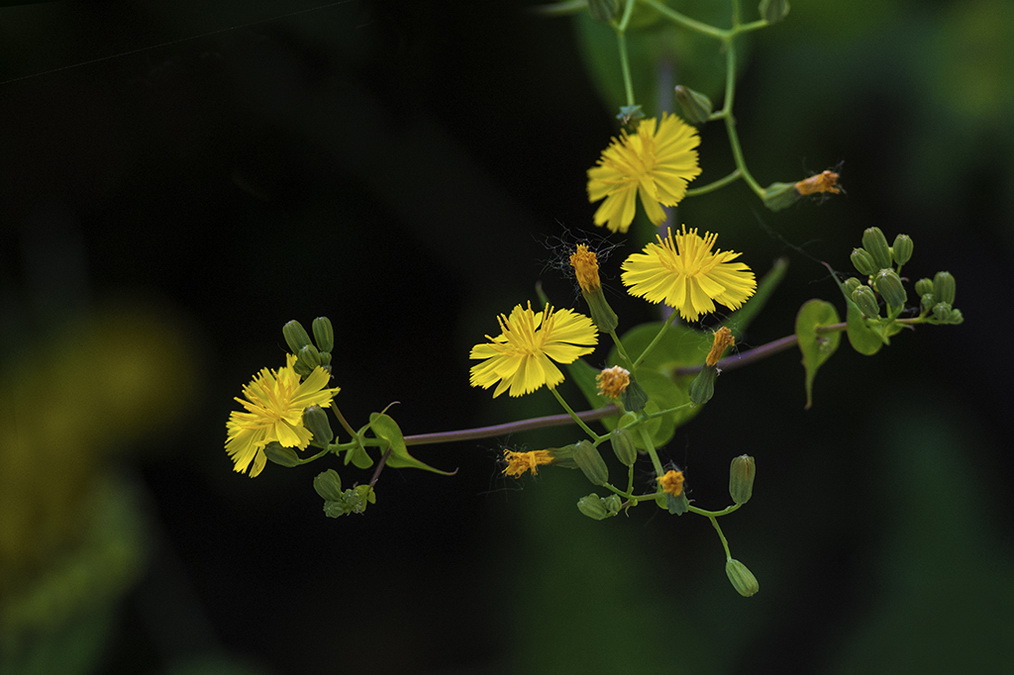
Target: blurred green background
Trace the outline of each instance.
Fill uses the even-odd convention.
[[[453,478],[405,470],[384,472],[375,504],[365,516],[326,520],[310,483],[319,468],[269,468],[255,481],[234,473],[222,446],[232,399],[256,370],[283,363],[282,323],[327,314],[336,322],[336,378],[343,412],[357,425],[388,403],[407,434],[494,423],[554,408],[547,392],[507,402],[468,387],[468,348],[495,328],[493,316],[533,297],[536,278],[561,306],[577,301],[575,289],[559,270],[566,242],[593,232],[584,176],[615,131],[609,82],[597,81],[582,58],[602,55],[588,21],[533,16],[529,2],[173,2],[33,3],[0,7],[0,315],[0,670],[18,673],[286,673],[290,672],[503,673],[1007,672],[1014,643],[1010,437],[1007,291],[1012,260],[1014,9],[1006,0],[796,2],[788,19],[747,41],[736,108],[746,158],[759,182],[792,181],[840,163],[845,196],[770,214],[741,184],[680,205],[679,221],[714,231],[760,273],[781,255],[790,258],[788,277],[742,346],[760,345],[791,332],[796,309],[810,296],[839,301],[821,259],[846,272],[849,253],[868,225],[915,238],[914,276],[950,269],[966,324],[904,333],[873,359],[842,348],[817,377],[814,408],[805,412],[799,355],[789,352],[723,377],[716,398],[662,453],[686,468],[694,499],[704,508],[725,506],[728,459],[746,451],[758,459],[754,501],[722,522],[734,552],[761,580],[757,597],[741,599],[724,578],[722,550],[706,520],[643,510],[605,522],[589,522],[573,506],[590,487],[572,472],[545,470],[535,480],[505,481],[494,463],[501,443],[530,450],[573,440],[571,430],[420,449],[421,460],[460,472]],[[649,82],[706,88],[723,59],[714,44],[680,44]],[[636,245],[614,236],[620,247],[603,267],[625,324],[654,319],[652,308],[622,296],[617,265]],[[721,128],[702,131],[703,182],[732,167]],[[714,11],[701,2],[681,4],[688,13]]]

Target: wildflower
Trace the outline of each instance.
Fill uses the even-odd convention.
[[[679,497],[682,493],[685,480],[683,472],[671,469],[661,476],[656,479],[664,492],[675,497]]]
[[[820,173],[814,175],[795,183],[795,189],[799,194],[804,196],[813,194],[822,193],[840,194],[842,190],[838,182],[840,175],[837,173],[829,170],[825,170]]]
[[[612,366],[614,367],[604,369],[596,376],[596,380],[599,393],[603,396],[614,399],[619,397],[627,388],[630,384],[631,380],[629,371],[619,366]]]
[[[706,366],[713,367],[718,363],[726,349],[736,343],[730,329],[724,326],[714,332],[713,344],[706,358]]]
[[[569,260],[571,265],[574,269],[577,280],[582,292],[592,292],[601,288],[598,270],[598,263],[596,254],[588,248],[587,244],[579,244]]]
[[[530,302],[526,308],[516,304],[509,317],[501,314],[498,319],[502,333],[495,337],[486,336],[490,343],[474,345],[469,358],[483,360],[470,369],[470,385],[486,389],[497,383],[493,396],[498,396],[509,389],[509,396],[516,397],[535,391],[544,385],[553,388],[564,380],[564,375],[553,363],[569,364],[581,356],[592,352],[597,342],[597,331],[590,318],[568,309],[555,311],[549,306],[539,313],[533,312]]]
[[[519,477],[529,471],[536,476],[538,472],[537,467],[541,465],[546,465],[551,464],[554,460],[552,453],[548,450],[544,450],[521,452],[510,451],[505,449],[503,456],[506,465],[502,471],[504,475],[515,477]]]
[[[294,368],[297,357],[289,353],[286,358],[286,366],[276,370],[262,369],[243,390],[243,398],[236,398],[246,411],[231,411],[227,426],[227,438],[225,449],[235,464],[234,470],[242,473],[248,470],[251,477],[259,475],[266,463],[265,446],[274,440],[284,447],[307,448],[313,434],[303,425],[303,411],[313,405],[328,407],[339,388],[324,388],[331,377],[323,368],[316,368],[302,383]]]
[[[653,224],[660,226],[666,218],[662,206],[674,206],[685,197],[687,183],[700,174],[696,149],[700,141],[695,129],[673,115],[665,113],[659,123],[655,118],[641,120],[634,135],[623,131],[619,137],[614,137],[599,159],[596,166],[588,170],[588,186],[589,202],[605,199],[594,214],[595,225],[606,225],[611,232],[627,232],[635,213],[635,197],[639,195],[644,210]]]
[[[588,304],[592,320],[599,330],[605,332],[613,332],[618,325],[618,317],[608,303],[602,290],[598,270],[597,255],[584,244],[579,244],[570,258],[570,263],[574,269],[583,296]]]
[[[622,280],[632,295],[644,298],[653,303],[664,302],[677,310],[684,319],[695,321],[703,314],[715,311],[715,301],[735,310],[754,293],[756,286],[754,274],[745,263],[732,261],[741,254],[728,251],[711,252],[718,235],[707,233],[702,239],[694,228],[688,232],[684,225],[682,231],[674,235],[670,229],[665,237],[657,236],[658,243],[647,243],[643,252],[630,255],[622,266]]]

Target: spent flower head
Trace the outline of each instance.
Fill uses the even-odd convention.
[[[505,476],[518,477],[529,471],[534,475],[538,474],[537,466],[548,465],[554,462],[555,458],[550,450],[542,450],[521,452],[506,450],[503,451],[503,458],[506,464],[502,471]]]
[[[575,252],[571,255],[569,261],[574,270],[576,278],[580,287],[583,292],[595,291],[601,288],[596,252],[590,250],[588,246],[582,243],[577,245]]]
[[[722,326],[714,333],[713,340],[713,344],[706,358],[706,366],[714,366],[721,360],[722,356],[727,348],[735,344],[735,340],[729,327]]]
[[[508,390],[511,397],[524,395],[545,386],[552,388],[564,381],[564,375],[554,363],[568,364],[593,351],[598,339],[598,331],[590,318],[570,309],[554,310],[549,306],[540,312],[533,311],[529,302],[527,307],[516,305],[509,316],[501,315],[497,318],[502,332],[496,337],[485,336],[489,342],[475,345],[470,352],[470,358],[483,360],[470,369],[470,382],[472,386],[487,388],[497,385],[492,396],[496,397]]]
[[[756,290],[755,274],[743,262],[732,262],[741,254],[728,251],[712,251],[717,238],[716,234],[706,233],[703,238],[698,235],[696,228],[688,231],[684,225],[682,230],[675,234],[669,229],[665,238],[657,235],[657,243],[648,243],[641,253],[631,254],[622,265],[622,280],[631,294],[654,303],[662,302],[677,310],[684,319],[695,322],[702,314],[714,312],[716,302],[733,309],[739,308]]]
[[[605,199],[594,214],[595,225],[605,225],[613,232],[626,232],[633,220],[638,196],[649,219],[657,226],[663,225],[666,216],[662,206],[674,206],[685,197],[688,182],[700,175],[696,148],[700,141],[696,130],[672,114],[664,113],[660,122],[654,118],[640,120],[636,133],[630,134],[624,129],[619,137],[614,137],[599,159],[596,166],[588,170],[588,193],[590,203]]]
[[[656,479],[664,492],[675,497],[682,495],[685,478],[682,471],[670,469],[662,476]]]
[[[313,435],[304,425],[303,416],[305,409],[314,405],[328,408],[339,388],[326,388],[331,375],[321,367],[315,368],[302,383],[294,368],[298,357],[287,353],[285,366],[276,370],[263,369],[253,377],[252,381],[243,387],[243,398],[236,398],[245,411],[231,411],[227,426],[227,438],[225,449],[234,463],[234,470],[242,473],[248,470],[251,477],[256,476],[263,470],[267,459],[263,448],[273,440],[283,447],[306,449]]]
[[[603,396],[615,399],[620,397],[630,384],[631,380],[629,371],[617,365],[612,367],[603,369],[596,377],[597,386],[599,393]]]

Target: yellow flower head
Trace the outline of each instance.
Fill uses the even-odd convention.
[[[756,290],[756,281],[753,273],[745,263],[732,262],[740,253],[712,251],[718,235],[707,233],[703,239],[694,228],[688,232],[684,225],[682,231],[676,234],[669,230],[666,237],[657,236],[658,243],[648,243],[642,252],[631,254],[622,265],[622,280],[631,294],[654,303],[662,302],[676,309],[685,320],[696,321],[702,314],[716,311],[716,302],[733,309],[739,308]]]
[[[598,391],[603,396],[614,399],[619,398],[629,385],[631,380],[629,371],[619,366],[615,366],[601,370],[596,379]]]
[[[713,344],[706,358],[706,366],[714,366],[721,360],[722,356],[727,348],[735,344],[735,340],[730,329],[727,327],[723,326],[714,333],[713,340]]]
[[[243,398],[236,398],[246,411],[231,411],[227,426],[226,451],[234,462],[234,470],[242,473],[248,470],[251,477],[257,476],[263,469],[267,460],[263,447],[275,440],[284,447],[306,448],[313,435],[303,426],[302,416],[305,409],[313,405],[328,407],[339,388],[325,388],[330,378],[329,373],[318,366],[302,383],[294,368],[297,356],[288,354],[286,366],[276,370],[262,369],[243,390]]]
[[[519,477],[529,471],[536,476],[538,472],[537,467],[541,465],[547,465],[552,463],[555,459],[549,450],[543,450],[523,452],[517,452],[508,450],[504,450],[504,461],[507,463],[502,472],[506,476]]]
[[[683,490],[683,486],[685,481],[683,471],[669,470],[662,476],[656,479],[664,492],[676,497],[680,496]]]
[[[490,342],[476,345],[470,351],[470,358],[483,360],[470,369],[470,382],[472,386],[487,388],[497,384],[493,397],[498,396],[509,389],[509,396],[516,397],[535,391],[544,385],[553,388],[564,380],[564,375],[553,363],[569,364],[581,356],[592,352],[597,342],[597,330],[589,317],[568,309],[554,311],[550,306],[536,314],[528,303],[527,309],[517,304],[509,316],[499,315],[498,320],[502,333],[495,337],[486,336]]]
[[[664,113],[660,123],[653,118],[640,120],[636,133],[628,134],[625,129],[603,152],[596,166],[588,170],[588,186],[589,202],[605,199],[594,215],[595,225],[606,225],[611,232],[626,232],[634,218],[636,198],[639,194],[643,209],[653,224],[660,226],[666,218],[662,206],[674,206],[685,197],[687,183],[700,174],[696,148],[700,141],[697,131],[674,115]]]
[[[596,254],[585,244],[579,244],[569,260],[571,265],[574,269],[578,283],[582,291],[587,292],[598,290],[601,286],[598,269],[598,263]]]

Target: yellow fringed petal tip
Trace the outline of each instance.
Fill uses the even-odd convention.
[[[537,467],[541,465],[547,465],[552,463],[555,459],[549,450],[544,450],[521,452],[517,452],[504,449],[503,458],[506,465],[502,471],[502,474],[513,477],[519,477],[529,471],[536,476],[538,472]]]
[[[305,408],[315,405],[328,408],[340,388],[326,388],[331,374],[317,366],[302,383],[294,368],[297,357],[289,353],[285,367],[276,370],[262,369],[242,391],[244,398],[235,398],[245,410],[231,412],[227,425],[226,451],[234,463],[234,470],[241,473],[249,471],[251,477],[257,476],[263,469],[267,460],[264,449],[269,442],[276,441],[283,447],[307,448],[312,435],[303,424],[302,416]]]
[[[619,137],[614,137],[599,159],[596,166],[588,170],[588,193],[590,203],[605,199],[594,214],[594,223],[599,226],[605,225],[610,231],[625,233],[633,220],[637,196],[653,225],[660,226],[666,220],[662,206],[675,206],[685,197],[688,182],[700,175],[696,147],[701,143],[697,131],[678,117],[665,112],[660,122],[653,118],[641,120],[635,133],[629,134],[624,129]]]
[[[716,311],[716,302],[734,310],[739,308],[756,290],[755,274],[743,262],[732,262],[741,254],[728,251],[712,251],[718,235],[708,233],[702,238],[695,229],[687,231],[685,226],[676,235],[669,229],[665,238],[657,235],[657,243],[648,243],[642,252],[631,254],[622,265],[621,279],[630,294],[655,303],[663,302],[677,310],[684,319],[695,322],[701,315]]]
[[[564,374],[552,363],[568,364],[593,351],[598,339],[598,331],[590,318],[569,309],[554,311],[550,306],[539,312],[534,312],[529,302],[527,308],[517,304],[508,316],[501,315],[497,318],[502,332],[496,337],[486,336],[489,342],[474,345],[469,358],[483,360],[470,369],[470,385],[486,389],[496,385],[493,396],[497,397],[506,390],[513,397],[524,395],[546,386],[552,388],[564,381]]]

